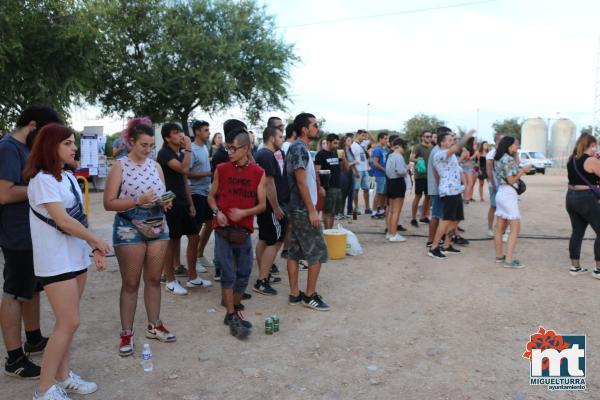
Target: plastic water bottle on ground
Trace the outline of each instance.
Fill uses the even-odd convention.
[[[144,343],[144,345],[142,355],[142,366],[144,371],[147,372],[151,372],[153,369],[153,361],[152,352],[149,344],[148,343]]]

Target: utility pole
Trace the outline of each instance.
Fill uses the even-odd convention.
[[[370,107],[370,103],[367,103],[367,107],[366,120],[366,130],[369,131],[369,115]]]
[[[595,97],[594,102],[594,110],[593,129],[592,134],[596,136],[600,135],[600,38],[599,38],[596,74]]]

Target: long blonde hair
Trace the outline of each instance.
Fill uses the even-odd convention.
[[[570,162],[573,158],[579,159],[592,144],[597,144],[597,140],[594,136],[587,133],[582,133],[577,140],[572,154],[569,159]]]

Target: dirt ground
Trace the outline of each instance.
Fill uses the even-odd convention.
[[[176,297],[163,292],[162,318],[177,335],[177,342],[169,345],[151,341],[154,358],[154,372],[144,373],[140,364],[145,318],[143,299],[139,299],[136,322],[137,346],[135,357],[121,358],[117,354],[119,323],[118,301],[120,280],[115,258],[111,258],[108,272],[90,272],[81,307],[81,326],[74,340],[72,366],[77,373],[98,383],[99,391],[86,399],[383,399],[600,399],[600,321],[596,316],[600,283],[589,275],[572,277],[568,273],[567,239],[521,239],[516,254],[527,267],[522,270],[508,270],[494,263],[493,244],[488,240],[475,240],[459,255],[443,261],[426,257],[425,238],[411,237],[404,244],[384,242],[383,223],[363,216],[345,226],[356,232],[366,253],[324,265],[317,289],[333,309],[326,313],[287,305],[287,277],[284,260],[277,259],[284,280],[276,297],[257,295],[246,302],[246,317],[256,325],[255,333],[245,342],[231,337],[222,322],[224,313],[218,288],[193,290],[188,296]],[[539,326],[564,334],[587,334],[587,392],[551,392],[544,386],[529,386],[529,361],[521,357],[526,343]],[[524,178],[529,186],[520,203],[524,235],[569,236],[570,226],[564,207],[565,177],[542,175]],[[466,207],[465,238],[485,239],[487,203],[476,202]],[[0,376],[1,399],[29,399],[37,383]],[[99,233],[110,240],[112,215],[101,210],[101,194],[92,194],[91,221]],[[264,317],[275,313],[281,316],[281,331],[273,336],[264,335]],[[43,333],[51,333],[53,316],[44,296],[42,300]],[[586,266],[593,264],[592,241],[585,241],[582,258]],[[409,227],[411,194],[402,213],[402,224]],[[428,228],[424,225],[409,230],[408,234],[426,234]],[[212,255],[212,239],[206,254]]]

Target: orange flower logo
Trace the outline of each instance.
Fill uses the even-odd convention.
[[[531,363],[533,349],[539,349],[543,351],[547,349],[555,349],[559,352],[567,348],[571,345],[563,340],[562,336],[558,335],[552,330],[546,330],[542,327],[540,327],[537,333],[531,336],[531,340],[526,344],[526,350],[522,356],[530,360]],[[542,370],[547,370],[549,367],[549,360],[545,357],[542,361]],[[560,363],[566,360],[563,358]]]

